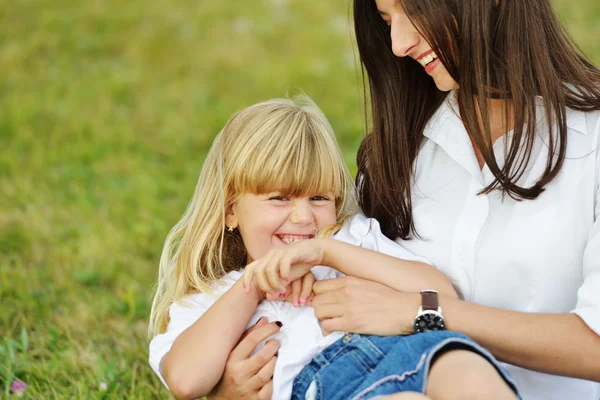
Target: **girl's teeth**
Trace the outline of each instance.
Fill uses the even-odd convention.
[[[302,237],[296,236],[298,237],[292,237],[286,236],[284,237],[280,237],[280,238],[284,243],[289,244],[304,240],[310,238],[308,237]]]

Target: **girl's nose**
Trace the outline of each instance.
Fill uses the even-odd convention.
[[[305,224],[313,222],[313,217],[312,208],[308,199],[296,199],[294,202],[294,207],[290,216],[290,221],[295,224]]]

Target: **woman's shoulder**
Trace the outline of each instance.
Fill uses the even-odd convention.
[[[600,133],[600,110],[583,111],[570,108],[567,107],[566,112],[566,122],[567,128],[581,134],[597,137]]]
[[[595,154],[599,151],[600,135],[600,110],[584,111],[568,108],[567,107],[566,112],[567,142],[567,150],[566,157],[569,159],[577,159],[591,154]]]

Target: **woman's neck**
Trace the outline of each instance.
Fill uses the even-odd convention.
[[[509,100],[501,99],[488,99],[488,119],[490,126],[491,141],[492,145],[501,137],[512,130],[514,126],[514,112],[511,104],[505,103]],[[480,169],[484,167],[485,161],[481,152],[473,142],[472,143]],[[483,121],[477,107],[478,115],[480,118],[481,129],[483,132]],[[506,111],[508,114],[508,118],[506,118]]]
[[[507,100],[501,99],[490,99],[488,109],[491,132],[492,145],[496,142],[496,140],[512,130],[514,126],[514,113],[512,105],[510,103],[507,105]],[[508,118],[506,118],[505,112],[508,112]]]

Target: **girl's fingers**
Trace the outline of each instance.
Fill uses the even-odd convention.
[[[291,261],[289,256],[285,256],[280,260],[279,265],[279,274],[281,279],[284,280],[289,280],[290,271],[291,267]]]
[[[291,302],[292,294],[292,285],[290,284],[291,285],[286,286],[285,290],[280,296],[280,300],[281,300],[285,302]]]
[[[266,292],[264,293],[274,292],[275,290],[270,284],[266,276],[265,271],[261,268],[257,268],[257,270],[254,276],[255,281],[256,279],[256,284],[257,284],[261,291]]]
[[[265,272],[266,278],[271,286],[275,291],[282,292],[285,287],[281,285],[281,281],[279,271],[279,262],[278,258],[273,258],[275,259],[270,260],[269,264],[265,268]]]
[[[293,306],[295,307],[299,306],[299,300],[301,293],[302,284],[301,280],[296,280],[291,283],[292,292],[291,301]]]
[[[250,285],[251,285],[254,272],[254,266],[255,262],[248,264],[245,269],[244,273],[242,277],[244,290],[247,294],[250,290]]]
[[[273,301],[280,300],[280,295],[271,292],[267,292],[266,295],[266,300],[269,301]]]
[[[313,302],[313,297],[314,299],[315,294],[312,290],[311,293],[308,298],[306,303],[308,306],[312,306]]]
[[[309,272],[302,279],[302,284],[299,301],[301,305],[307,304],[308,297],[311,295],[312,291],[312,287],[315,281],[315,278],[313,274]]]

